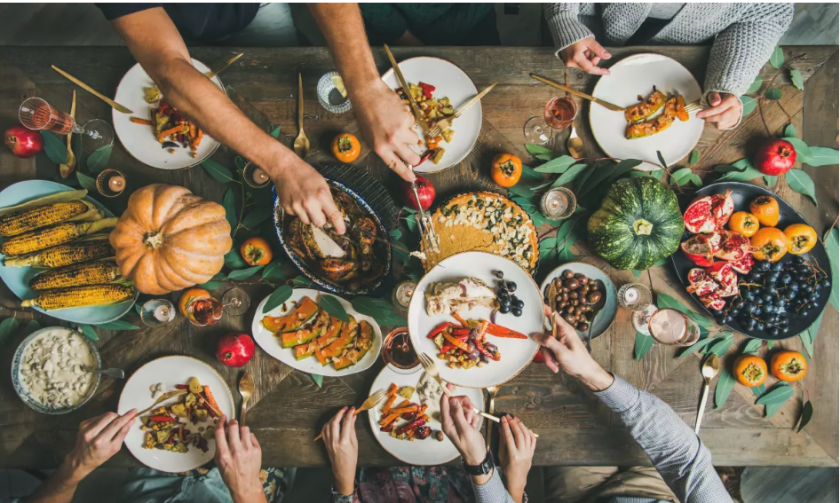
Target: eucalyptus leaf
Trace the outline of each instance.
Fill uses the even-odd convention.
[[[566,155],[562,155],[543,164],[534,170],[540,173],[545,173],[554,174],[563,173],[577,162],[573,157]]]
[[[228,268],[233,269],[241,269],[246,267],[247,263],[241,258],[238,247],[233,247],[224,257],[224,263]]]
[[[225,210],[226,218],[230,225],[231,229],[231,235],[235,235],[238,227],[238,220],[235,203],[236,202],[236,198],[232,188],[228,188],[225,192],[223,197],[222,204]]]
[[[530,198],[534,196],[534,195],[526,185],[522,184],[518,184],[513,186],[508,189],[509,193],[515,195],[520,196],[526,198]]]
[[[766,392],[764,384],[761,384],[761,385],[750,388],[756,398],[757,398],[761,396]]]
[[[258,226],[270,218],[273,214],[273,208],[263,207],[257,207],[243,217],[242,222],[242,226],[248,229],[254,230]]]
[[[809,399],[803,406],[801,414],[798,422],[797,433],[801,432],[804,427],[809,423],[813,415],[813,407],[812,403]]]
[[[138,326],[126,321],[122,320],[118,320],[106,323],[98,325],[98,328],[108,330],[137,330],[140,328]]]
[[[713,327],[714,323],[701,315],[690,310],[683,304],[673,297],[663,293],[657,294],[657,302],[660,308],[667,307],[677,310],[690,317],[702,327],[709,328]]]
[[[760,77],[756,77],[756,78],[753,82],[749,87],[746,92],[748,94],[757,92],[761,87],[763,83],[763,79]]]
[[[762,176],[761,172],[752,166],[748,166],[742,171],[735,170],[724,173],[719,179],[720,180],[747,181],[752,180],[758,178]]]
[[[797,159],[801,162],[808,163],[802,159],[809,158],[812,154],[810,147],[802,140],[793,136],[786,136],[781,139],[787,141],[793,145],[797,155]]]
[[[840,265],[839,261],[840,251],[840,232],[837,227],[831,227],[825,234],[823,239],[825,244],[825,248],[829,259],[831,270],[831,292],[829,298],[830,303],[834,306],[836,310],[840,311],[840,306],[838,301],[840,298]]]
[[[578,175],[582,171],[588,167],[586,164],[576,164],[568,169],[567,171],[558,177],[552,185],[554,187],[562,186],[573,181]]]
[[[203,288],[207,290],[216,290],[225,286],[225,282],[219,281],[209,281],[200,285]]]
[[[642,271],[634,269],[631,270],[631,271],[636,279],[639,279],[641,276]]]
[[[797,192],[805,195],[811,198],[816,205],[818,205],[816,198],[814,182],[809,175],[800,169],[792,169],[785,174],[786,180],[791,189]]]
[[[281,131],[281,127],[282,126],[278,125],[269,132],[269,135],[276,139],[277,138],[278,138]]]
[[[572,248],[576,241],[575,234],[570,234],[566,240],[566,244],[564,248],[558,255],[559,260],[564,263],[569,262],[573,262],[577,260],[577,258],[572,251]]]
[[[78,181],[82,188],[86,189],[91,192],[96,191],[96,184],[95,179],[76,170],[75,174]]]
[[[701,339],[693,345],[683,349],[683,350],[676,356],[680,358],[686,356],[704,348],[713,343],[715,343],[720,339],[716,338],[707,338],[705,339]]]
[[[812,336],[807,329],[800,333],[799,336],[803,346],[806,352],[809,357],[813,357],[814,352],[814,348]]]
[[[678,186],[682,186],[690,180],[692,173],[693,175],[691,168],[687,167],[673,172],[671,176],[672,176],[675,182]]]
[[[318,302],[319,306],[332,316],[344,322],[349,322],[349,316],[344,307],[337,298],[326,294],[321,294]]]
[[[43,151],[52,162],[56,164],[62,164],[66,162],[68,155],[67,146],[58,136],[51,132],[47,131],[40,131],[43,141]]]
[[[707,353],[712,353],[716,354],[721,359],[731,347],[733,344],[733,339],[729,337],[724,337],[714,344],[708,347]]]
[[[786,402],[792,395],[794,390],[791,386],[779,382],[769,391],[760,397],[756,402],[757,405],[763,405]]]
[[[741,354],[757,354],[761,347],[763,341],[759,339],[750,339],[745,346]]]
[[[81,324],[77,326],[81,331],[82,335],[86,338],[92,341],[97,341],[99,337],[97,332],[93,328],[91,325]]]
[[[790,76],[792,84],[799,90],[802,91],[804,90],[804,80],[801,71],[794,69],[790,69]]]
[[[209,158],[200,163],[201,165],[209,175],[217,181],[223,184],[229,183],[235,179],[233,173],[227,168],[215,161]]]
[[[530,144],[526,144],[525,147],[528,152],[533,155],[544,154],[549,154],[555,152],[548,148],[544,147],[540,145]]]
[[[767,346],[768,350],[772,350],[775,344],[775,341],[770,340],[768,341],[767,342]]]
[[[838,149],[816,146],[811,146],[808,153],[804,155],[802,159],[798,159],[804,164],[807,164],[815,167],[829,165],[836,165],[840,162]]]
[[[775,48],[774,48],[769,61],[772,67],[776,69],[780,69],[784,63],[785,59],[784,58],[784,54],[779,44],[776,44]]]
[[[405,224],[409,231],[416,234],[419,229],[415,214],[411,214],[405,218]]]
[[[19,322],[13,317],[7,318],[0,322],[0,347],[5,346],[11,338],[12,338],[19,328]]]
[[[263,314],[266,314],[285,303],[291,296],[293,292],[293,287],[286,285],[282,285],[275,290],[268,298],[262,310]]]
[[[723,367],[721,370],[715,390],[714,401],[715,408],[720,409],[725,403],[731,393],[735,383],[735,379],[727,368]]]
[[[768,187],[774,187],[777,182],[778,177],[776,176],[764,175],[763,178],[765,182]]]
[[[89,172],[94,173],[99,173],[108,167],[109,162],[113,148],[113,144],[111,144],[106,146],[98,148],[88,156],[85,162]]]
[[[771,87],[765,91],[765,98],[769,100],[780,100],[782,97],[782,93],[780,89]]]
[[[757,105],[757,99],[754,97],[746,95],[742,95],[740,98],[742,103],[742,117],[745,117],[754,111]]]
[[[534,157],[540,160],[544,161],[548,161],[554,158],[555,157],[551,154],[548,153],[544,154],[536,154]]]
[[[786,137],[795,137],[797,136],[797,132],[795,126],[792,124],[788,124],[785,128],[783,132],[783,136]]]
[[[652,347],[654,343],[654,339],[650,336],[637,331],[636,335],[634,347],[634,357],[636,360],[640,360],[649,352]]]
[[[264,267],[266,268],[262,272],[262,279],[268,281],[285,281],[286,277],[281,271],[282,267],[282,263],[278,261],[273,261]]]
[[[689,164],[691,165],[695,164],[699,161],[700,157],[700,153],[697,149],[693,150],[692,151],[689,158]]]
[[[312,282],[306,277],[301,275],[296,277],[292,279],[292,284],[297,287],[301,287],[308,288],[313,286]]]
[[[524,164],[522,167],[522,175],[523,179],[531,179],[537,181],[543,180],[543,176],[533,168]]]
[[[38,321],[37,321],[33,319],[28,322],[24,330],[24,332],[26,336],[30,335],[36,331],[41,329],[41,326]]]
[[[657,150],[656,153],[657,153],[657,157],[663,169],[667,169],[668,165],[663,156],[661,152],[662,151]]]
[[[235,281],[239,281],[247,279],[261,271],[265,267],[261,265],[259,266],[255,266],[243,269],[234,270],[228,273],[228,279]]]
[[[322,388],[323,382],[323,376],[321,375],[315,374],[311,374],[311,376],[313,380],[319,388]]]

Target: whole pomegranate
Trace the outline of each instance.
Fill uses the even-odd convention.
[[[43,138],[39,132],[30,130],[21,125],[17,125],[11,127],[5,131],[4,136],[5,144],[14,155],[20,158],[31,158],[43,150]]]
[[[253,340],[248,334],[240,333],[230,333],[219,339],[217,346],[216,356],[218,360],[228,367],[242,367],[253,358],[255,351],[255,345]]]
[[[796,161],[796,152],[794,147],[790,142],[776,138],[771,138],[760,147],[755,154],[754,165],[763,175],[776,176],[783,174],[790,170]]]
[[[421,175],[417,175],[416,185],[419,198],[423,210],[429,209],[433,203],[436,193],[434,186],[428,179]],[[406,205],[411,208],[419,211],[417,200],[414,195],[410,182],[402,181],[402,191],[403,199]]]

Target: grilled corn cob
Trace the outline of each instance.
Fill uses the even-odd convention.
[[[53,310],[77,307],[105,305],[113,304],[131,299],[134,295],[133,289],[129,287],[120,285],[89,285],[47,290],[39,293],[35,299],[26,300],[22,301],[22,307],[40,307],[45,310]]]
[[[53,247],[36,254],[21,257],[6,258],[4,262],[6,267],[14,267],[37,266],[55,268],[89,261],[114,256],[115,252],[106,238]]]
[[[29,209],[20,210],[0,217],[0,237],[11,237],[61,222],[80,215],[90,210],[88,204],[80,200],[52,204]]]
[[[31,289],[37,291],[58,288],[110,283],[120,278],[120,271],[115,262],[111,261],[102,261],[90,262],[72,265],[48,271],[35,276],[29,283]]]
[[[47,228],[37,230],[14,237],[4,242],[0,248],[0,253],[7,256],[15,256],[32,253],[55,246],[67,243],[85,235],[92,234],[106,228],[115,226],[118,218],[106,218],[94,222],[74,223],[63,223]]]

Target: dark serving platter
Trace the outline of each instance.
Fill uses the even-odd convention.
[[[749,211],[749,202],[760,196],[772,196],[779,202],[780,220],[776,227],[783,230],[789,225],[799,223],[809,224],[791,205],[771,191],[763,187],[743,182],[721,182],[706,186],[696,192],[697,197],[723,193],[727,190],[731,190],[735,208],[734,211]],[[789,317],[789,332],[775,337],[764,330],[746,330],[737,319],[724,325],[730,329],[756,339],[769,340],[782,340],[798,335],[812,325],[822,313],[828,301],[831,288],[823,288],[817,301],[819,308],[810,311],[808,316],[803,318]],[[679,250],[671,256],[675,272],[684,286],[688,286],[687,276],[690,269],[697,266]],[[831,266],[824,245],[818,240],[817,244],[808,254],[800,255],[814,261],[827,273],[828,280],[832,282]],[[704,306],[693,293],[691,298],[712,317],[711,311]],[[779,261],[784,264],[791,260],[795,255],[788,253]],[[686,201],[680,208],[684,212],[690,201]],[[683,241],[692,235],[686,230]],[[739,282],[743,275],[739,274]]]

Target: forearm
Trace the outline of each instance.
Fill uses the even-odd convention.
[[[578,18],[580,6],[578,3],[546,3],[543,8],[546,21],[548,25],[558,52],[563,49],[585,38],[594,36],[592,33]]]
[[[72,460],[66,459],[58,469],[50,475],[46,481],[40,485],[36,491],[26,499],[26,503],[70,503],[78,485],[87,474],[74,464]]]
[[[521,503],[521,500],[514,499],[505,487],[497,469],[494,469],[492,474],[488,476],[483,476],[481,484],[474,478],[472,478],[472,486],[474,491],[476,503]]]

